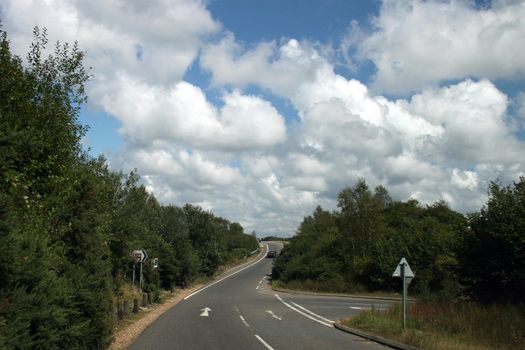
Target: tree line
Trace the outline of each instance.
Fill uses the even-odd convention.
[[[520,177],[518,181],[507,187],[496,181],[490,184],[488,202],[478,213],[463,215],[453,210],[443,200],[425,207],[413,199],[406,201],[394,201],[382,185],[371,191],[363,178],[352,187],[343,190],[338,194],[337,210],[330,212],[317,207],[312,215],[305,217],[294,236],[276,260],[273,269],[273,278],[286,285],[312,289],[339,292],[384,291],[400,291],[400,278],[393,278],[392,274],[401,257],[405,257],[416,275],[409,289],[425,298],[451,301],[456,298],[486,303],[523,303],[525,296],[525,177]]]
[[[112,335],[112,302],[131,281],[133,265],[132,249],[145,249],[151,258],[159,258],[159,267],[155,270],[150,263],[144,264],[145,291],[151,292],[185,286],[200,277],[213,275],[219,266],[239,259],[258,248],[256,237],[245,234],[241,225],[189,204],[182,207],[163,205],[141,185],[137,172],[127,175],[111,170],[103,157],[92,158],[82,149],[81,140],[87,129],[77,121],[81,106],[87,99],[84,87],[90,76],[83,65],[84,54],[76,44],[56,44],[53,54],[47,55],[48,42],[45,30],[34,29],[34,41],[25,61],[11,52],[7,34],[0,29],[0,248],[0,348],[23,348],[46,349],[78,348],[101,349],[108,345]]]

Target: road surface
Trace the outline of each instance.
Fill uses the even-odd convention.
[[[241,350],[258,349],[264,350],[295,349],[348,349],[363,350],[388,349],[378,344],[333,328],[333,322],[361,311],[373,307],[380,309],[388,307],[391,301],[360,299],[292,294],[273,291],[266,276],[271,270],[273,259],[262,257],[256,263],[238,269],[189,296],[160,317],[143,332],[129,348],[133,350],[158,349],[182,349],[186,350],[201,349],[237,349]],[[268,243],[269,249],[280,251],[279,243]]]

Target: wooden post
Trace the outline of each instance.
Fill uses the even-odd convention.
[[[139,311],[139,300],[136,298],[134,298],[133,313],[138,313]]]
[[[122,302],[118,302],[117,313],[118,311],[118,318],[119,320],[123,319],[124,315],[123,304]]]
[[[123,303],[123,316],[127,316],[129,313],[129,303],[126,299]]]

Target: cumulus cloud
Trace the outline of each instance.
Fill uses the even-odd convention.
[[[441,199],[449,201],[457,210],[468,211],[479,209],[484,200],[487,183],[504,173],[519,174],[523,172],[524,156],[524,143],[514,136],[507,115],[509,100],[489,79],[476,81],[469,79],[443,87],[429,87],[407,99],[393,100],[373,93],[366,85],[354,79],[348,79],[336,73],[332,64],[308,42],[292,40],[285,41],[279,46],[273,43],[233,52],[229,48],[237,45],[230,34],[224,41],[207,48],[230,63],[216,66],[206,61],[200,61],[212,74],[214,82],[242,87],[249,84],[256,84],[290,100],[300,116],[300,122],[287,144],[289,150],[277,155],[281,160],[273,182],[310,192],[318,199],[332,198],[345,186],[351,185],[362,176],[373,186],[383,183],[398,198],[414,198],[428,204]],[[291,78],[287,81],[268,78],[280,75],[284,67],[292,66],[294,59],[298,60],[301,70],[291,70]],[[261,74],[239,70],[229,73],[233,66],[247,64],[256,58]]]
[[[522,49],[525,45],[525,23],[523,19],[525,15],[525,3],[521,1],[493,1],[491,8],[477,8],[473,1],[433,1],[416,0],[406,1],[384,0],[379,13],[372,21],[373,31],[370,35],[362,36],[356,46],[360,58],[371,60],[378,69],[372,84],[375,90],[398,94],[403,94],[419,90],[430,85],[453,79],[462,79],[472,77],[494,79],[523,79],[525,75],[525,53]]]
[[[236,91],[223,95],[224,105],[219,109],[209,102],[202,90],[198,87],[183,81],[168,87],[147,84],[122,75],[113,87],[100,101],[105,110],[118,118],[122,124],[121,130],[126,137],[136,143],[145,144],[160,140],[176,142],[198,149],[213,149],[238,150],[268,147],[286,140],[286,130],[284,119],[270,103],[256,96],[243,95]]]
[[[317,44],[305,40],[285,39],[248,45],[236,41],[234,33],[221,30],[221,24],[214,20],[202,1],[105,1],[79,2],[62,0],[36,1],[4,0],[1,6],[4,25],[16,50],[24,53],[31,39],[30,29],[36,24],[47,27],[51,40],[78,41],[87,52],[87,63],[94,67],[95,77],[89,87],[90,101],[120,121],[124,145],[121,152],[112,159],[112,166],[126,170],[138,168],[146,185],[163,203],[195,203],[244,225],[247,230],[292,234],[302,218],[318,205],[334,210],[336,195],[345,187],[354,185],[357,178],[365,178],[370,187],[384,184],[396,200],[414,198],[426,204],[443,199],[462,212],[478,210],[485,200],[488,182],[498,178],[507,183],[525,174],[525,143],[516,132],[516,121],[509,116],[509,106],[514,103],[517,119],[525,120],[525,98],[519,94],[512,102],[490,79],[523,79],[524,71],[524,2],[493,2],[490,8],[481,9],[466,1],[385,1],[369,33],[354,22],[351,36],[344,39],[344,46],[356,48],[360,58],[372,60],[377,69],[373,87],[337,73],[330,59]],[[211,91],[220,93],[219,101],[209,98],[210,88],[183,81],[182,77],[198,56],[198,67],[211,74]],[[270,101],[277,95],[296,110],[298,118],[288,122]],[[394,99],[380,95],[381,90],[396,94],[412,92],[410,96]],[[246,87],[260,87],[260,95],[246,94]],[[354,65],[355,57],[346,56],[347,64]]]
[[[16,52],[25,53],[32,39],[32,28],[36,25],[47,28],[51,42],[58,40],[65,42],[78,41],[87,53],[87,65],[93,67],[94,76],[101,84],[112,80],[115,73],[123,72],[149,82],[167,83],[179,80],[197,55],[199,48],[207,37],[221,29],[221,25],[213,20],[203,1],[198,0],[154,1],[94,0],[90,1],[56,0],[43,1],[29,0],[4,0],[0,6],[3,19],[3,25],[9,34]]]
[[[279,46],[274,42],[263,42],[251,49],[244,48],[240,43],[236,42],[233,34],[229,33],[217,43],[211,43],[204,47],[200,59],[201,66],[213,73],[212,80],[215,85],[231,84],[242,87],[251,84],[257,84],[266,87],[283,96],[290,96],[303,83],[308,80],[313,81],[317,72],[323,68],[330,69],[328,64],[308,41],[301,43],[294,39],[290,39],[283,45]]]

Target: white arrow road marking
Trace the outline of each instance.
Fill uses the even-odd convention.
[[[308,318],[325,326],[329,327],[333,327],[333,324],[331,323],[325,322],[310,315],[302,311],[282,300],[278,294],[274,294],[274,296],[286,306],[291,309]]]
[[[272,317],[280,321],[282,320],[282,316],[278,317],[280,316],[275,315],[273,311],[269,310],[264,310],[272,316],[270,317]]]
[[[208,307],[206,307],[200,310],[203,312],[200,315],[200,316],[205,317],[209,317],[209,312],[213,310],[212,309]]]

